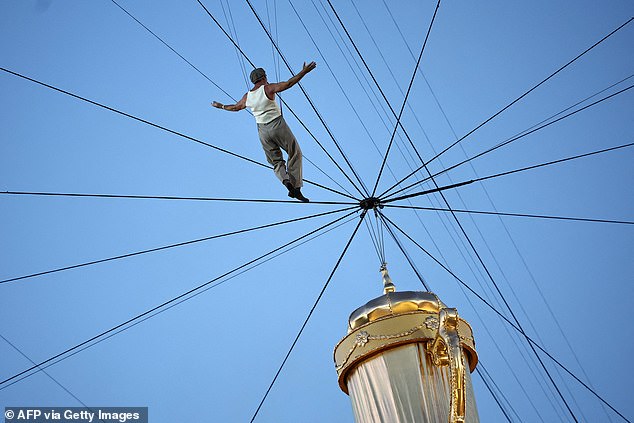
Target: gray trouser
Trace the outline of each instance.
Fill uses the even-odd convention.
[[[303,186],[302,173],[302,153],[296,139],[288,126],[282,116],[281,116],[268,123],[264,124],[257,124],[259,137],[268,162],[274,167],[275,174],[280,181],[289,179],[293,186],[299,188]],[[281,149],[285,151],[288,155],[288,167],[282,155]]]

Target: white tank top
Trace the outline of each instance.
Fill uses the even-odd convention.
[[[270,122],[280,116],[281,114],[280,108],[274,100],[270,100],[265,94],[264,84],[254,91],[249,91],[247,94],[246,106],[251,109],[257,123],[261,123],[264,124]]]

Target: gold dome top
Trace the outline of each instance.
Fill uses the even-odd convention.
[[[425,311],[431,313],[439,313],[440,309],[448,307],[432,292],[406,291],[401,291],[399,292],[389,292],[368,302],[351,313],[348,324],[348,334],[364,324],[378,320],[388,316],[393,316],[406,313],[418,311]]]

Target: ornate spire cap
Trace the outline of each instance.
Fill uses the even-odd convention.
[[[447,307],[433,292],[409,291],[388,291],[383,295],[373,299],[364,305],[358,308],[351,313],[348,323],[348,333],[368,323],[384,318],[412,312],[424,312],[436,314],[443,308]]]
[[[395,292],[396,289],[389,275],[387,268],[387,263],[383,263],[380,269],[381,274],[382,272],[382,277],[384,289],[384,294],[386,294],[390,292]]]

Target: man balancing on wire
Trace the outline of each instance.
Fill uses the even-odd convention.
[[[285,82],[269,83],[263,68],[256,68],[251,72],[250,77],[254,87],[249,91],[236,103],[232,105],[224,105],[215,101],[211,105],[224,110],[235,112],[242,110],[248,107],[255,117],[258,129],[258,134],[268,162],[274,167],[274,173],[288,190],[288,196],[304,202],[309,202],[308,198],[304,197],[300,190],[303,185],[302,174],[302,152],[296,139],[282,116],[281,111],[275,100],[275,94],[285,91],[297,83],[308,73],[316,67],[314,60],[308,64],[304,63],[301,71]],[[288,156],[288,168],[283,158],[281,150],[285,151]]]

